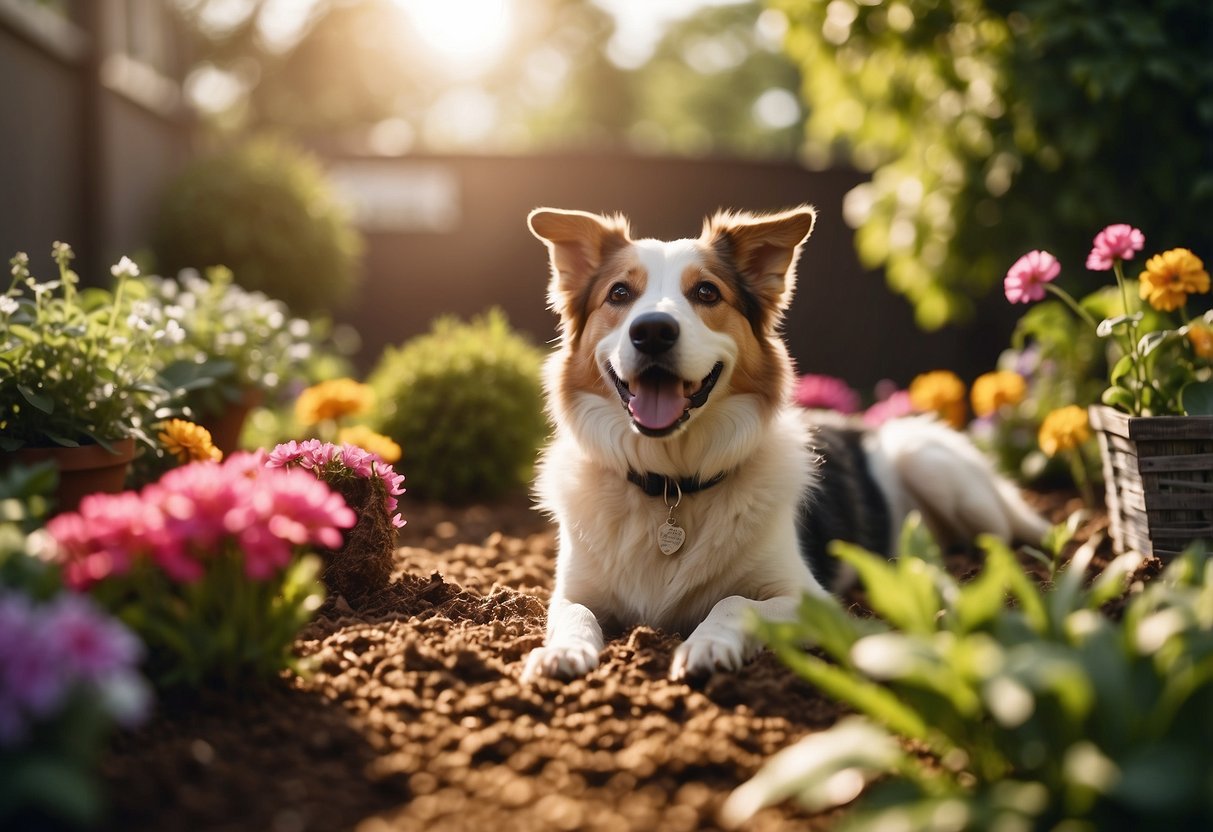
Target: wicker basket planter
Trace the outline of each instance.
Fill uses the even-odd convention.
[[[1089,408],[1090,423],[1098,435],[1106,487],[1106,500],[1114,549],[1119,553],[1133,549],[1168,561],[1196,540],[1213,541],[1213,416],[1186,417],[1182,416],[1133,417],[1106,406],[1098,405]]]

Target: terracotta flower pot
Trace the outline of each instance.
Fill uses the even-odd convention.
[[[239,449],[239,441],[244,425],[251,410],[263,401],[263,391],[258,388],[246,388],[238,400],[227,405],[225,409],[215,414],[208,414],[200,419],[200,424],[210,432],[213,444],[226,455]]]
[[[0,467],[8,467],[8,462],[29,466],[51,459],[58,469],[59,482],[56,494],[56,512],[74,511],[84,496],[99,492],[116,493],[123,490],[129,465],[135,454],[134,438],[126,438],[113,444],[117,452],[112,453],[99,445],[85,445],[78,447],[26,447],[4,456],[9,460],[0,463]]]

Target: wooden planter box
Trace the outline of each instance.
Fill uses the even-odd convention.
[[[1134,417],[1100,404],[1089,408],[1090,422],[1098,437],[1102,459],[1111,534],[1116,553],[1133,550],[1170,560],[1195,540],[1213,541],[1213,416]]]

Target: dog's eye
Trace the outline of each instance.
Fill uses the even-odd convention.
[[[707,305],[712,305],[716,303],[721,299],[720,290],[715,284],[707,281],[703,281],[696,285],[692,291],[692,296],[695,301]]]
[[[613,285],[608,294],[608,302],[614,304],[622,304],[626,303],[632,299],[632,294],[631,289],[624,283],[620,282]]]

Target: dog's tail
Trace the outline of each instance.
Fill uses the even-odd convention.
[[[917,509],[940,542],[955,543],[970,541],[980,534],[991,534],[1007,541],[1039,544],[1049,527],[1048,523],[1029,507],[1013,484],[998,474],[979,450],[963,435],[929,417],[890,420],[875,431],[873,452],[893,484],[907,499],[898,500],[895,494],[892,501],[904,510]]]

